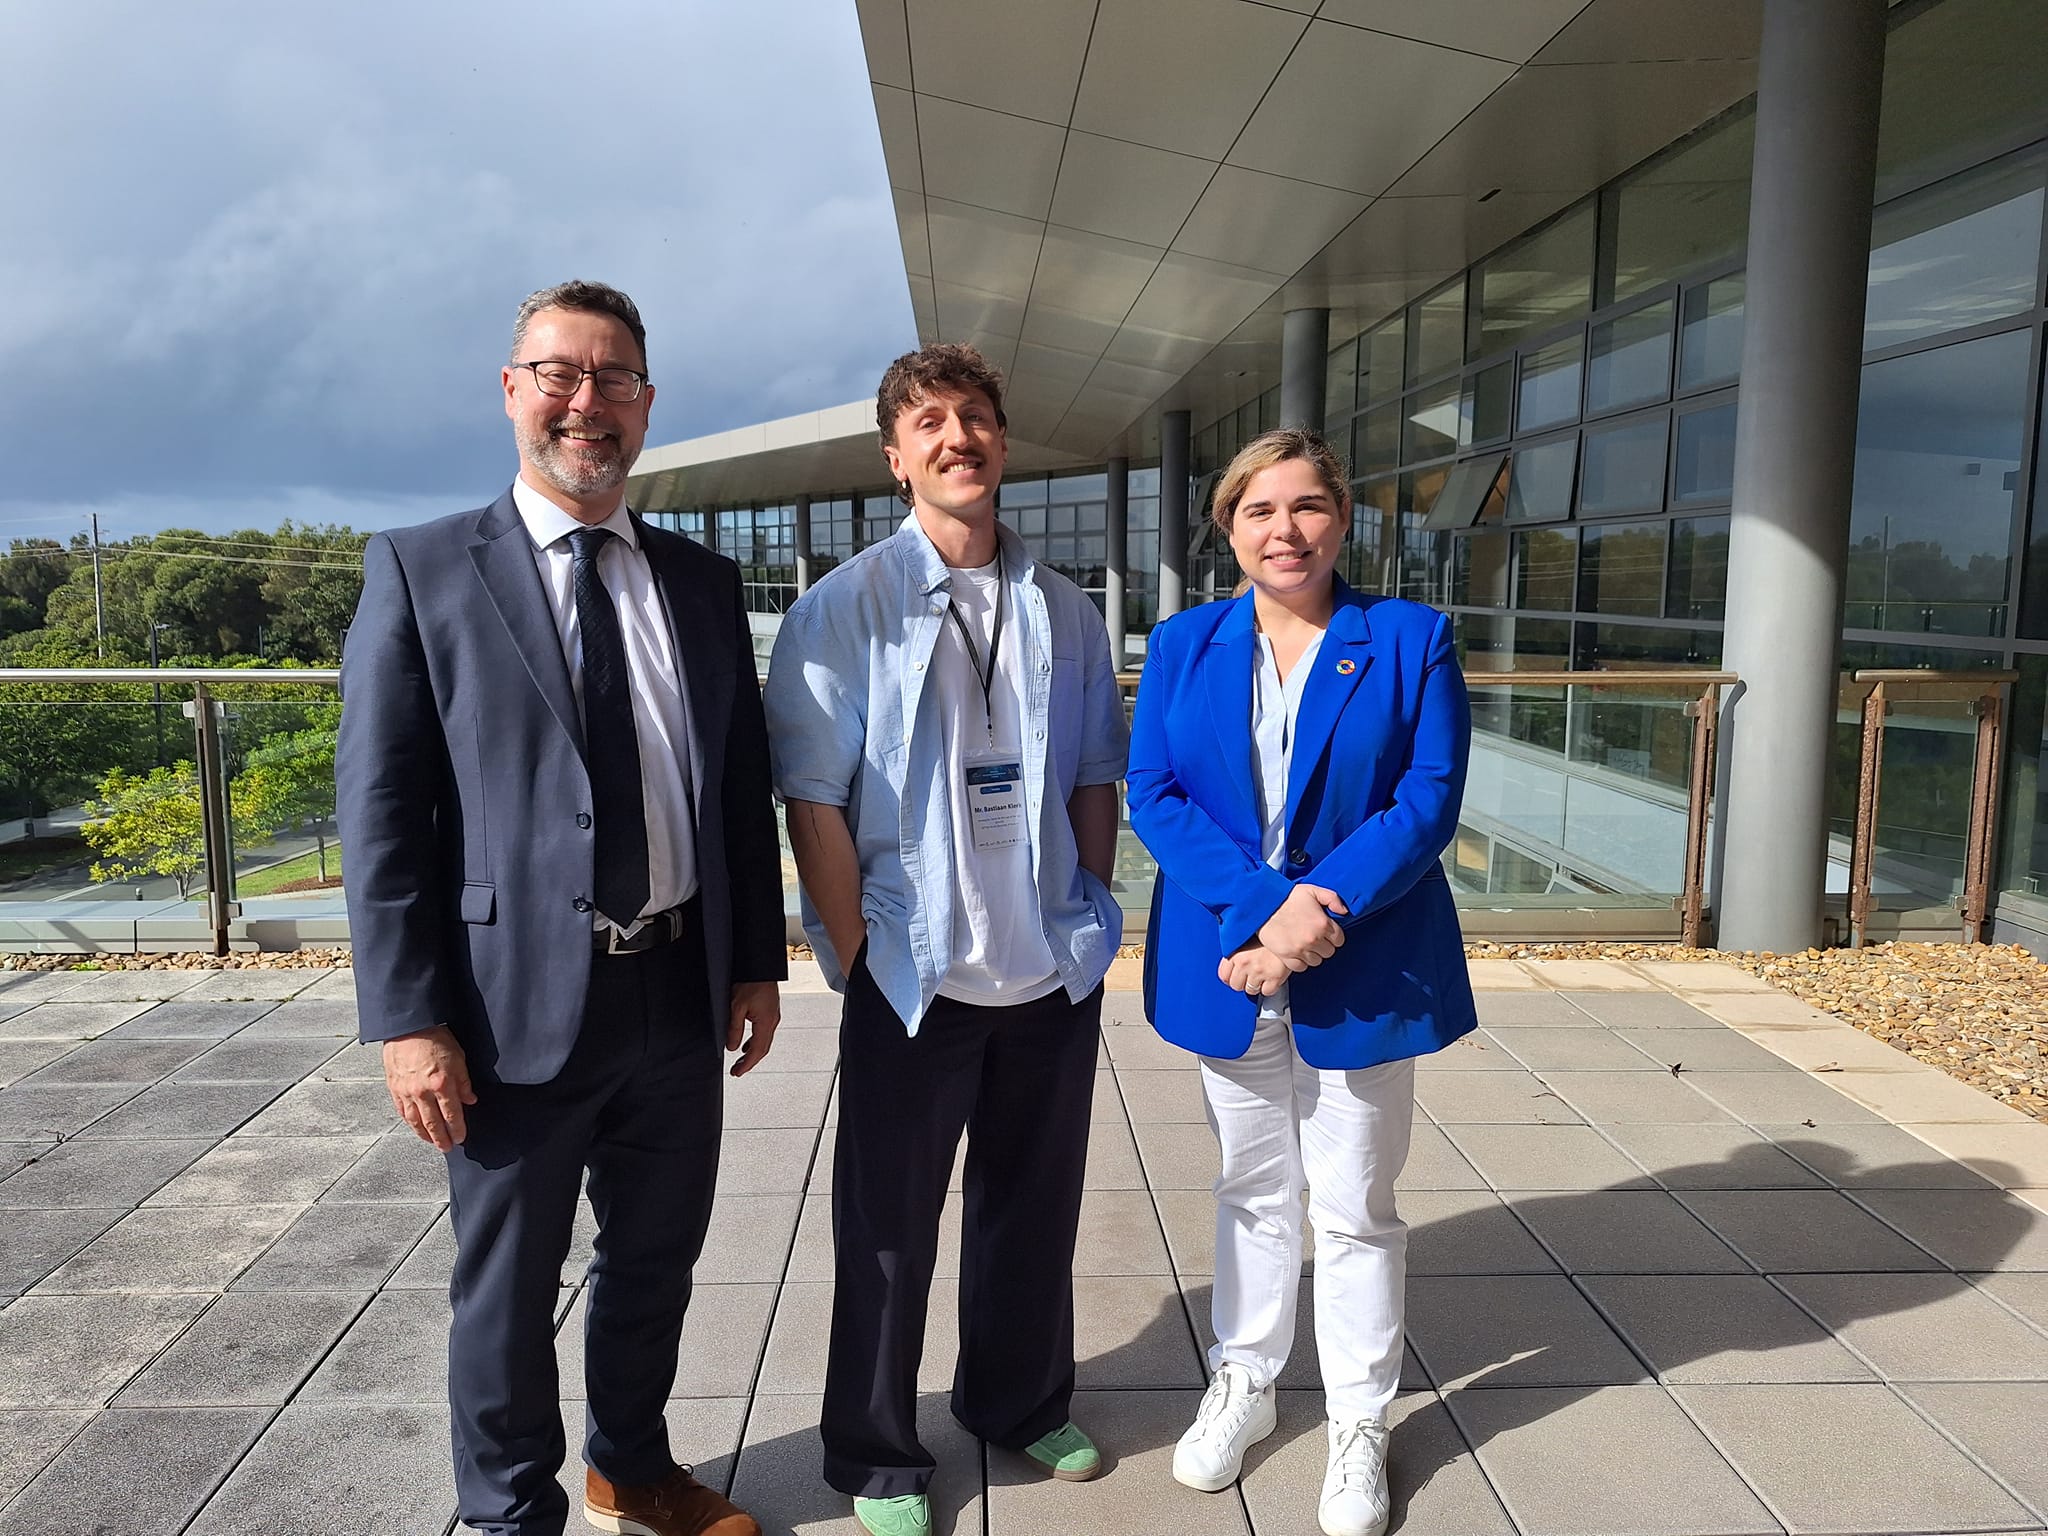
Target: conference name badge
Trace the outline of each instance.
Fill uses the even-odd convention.
[[[978,854],[1017,846],[1025,841],[1025,795],[1021,759],[998,751],[969,754],[964,762],[972,846]]]

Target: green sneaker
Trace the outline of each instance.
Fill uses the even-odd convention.
[[[856,1497],[853,1501],[854,1514],[861,1527],[873,1536],[929,1536],[932,1530],[928,1495],[920,1493],[873,1499]]]
[[[1091,1480],[1102,1472],[1102,1461],[1098,1449],[1085,1433],[1070,1421],[1027,1446],[1025,1454],[1049,1470],[1056,1479],[1075,1482]]]

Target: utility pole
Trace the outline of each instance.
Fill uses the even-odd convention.
[[[105,624],[100,542],[97,518],[97,512],[92,512],[90,516],[91,542],[94,587],[97,648],[99,660],[105,661]]]

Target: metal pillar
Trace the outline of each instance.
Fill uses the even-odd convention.
[[[793,554],[797,595],[802,596],[809,588],[813,579],[812,552],[812,500],[809,494],[800,494],[794,500]]]
[[[235,898],[231,825],[231,805],[219,728],[221,708],[203,684],[194,685],[194,700],[184,707],[195,721],[197,788],[201,806],[203,860],[206,872],[208,921],[214,937],[214,954],[226,955],[230,949],[229,929],[240,908]]]
[[[1126,457],[1112,457],[1106,464],[1107,481],[1105,613],[1112,663],[1117,672],[1123,671],[1126,655],[1126,599],[1128,564],[1128,500],[1129,462]]]
[[[1827,769],[1838,702],[1838,655],[1852,483],[1886,10],[1885,0],[1766,0],[1763,14],[1723,664],[1742,679],[1723,713],[1728,752],[1722,807],[1717,942],[1723,949],[1791,952],[1820,942],[1826,858]]]
[[[1321,433],[1325,425],[1328,360],[1329,311],[1326,307],[1286,310],[1283,321],[1279,425],[1286,427],[1298,427]]]
[[[1162,620],[1185,607],[1188,550],[1190,534],[1189,477],[1191,450],[1191,414],[1185,409],[1164,412],[1160,432],[1159,556],[1157,617]]]

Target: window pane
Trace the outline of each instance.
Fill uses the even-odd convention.
[[[1130,469],[1128,492],[1134,503],[1138,497],[1156,497],[1160,489],[1160,469],[1156,466]]]
[[[1579,409],[1582,339],[1576,335],[1522,357],[1517,431],[1525,433],[1577,419]]]
[[[1496,452],[1461,461],[1451,468],[1443,488],[1434,501],[1426,526],[1432,531],[1453,531],[1469,527],[1479,520],[1489,500],[1497,500],[1495,492],[1506,453]],[[1492,520],[1499,521],[1500,508],[1492,508]]]
[[[1880,202],[1946,167],[1978,163],[2005,146],[2029,142],[2048,133],[2048,94],[2041,87],[2048,74],[2048,29],[2041,26],[2042,9],[2034,0],[1943,0],[1896,26],[1887,39],[1878,136],[1877,175]]]
[[[1511,361],[1505,361],[1465,378],[1460,400],[1459,445],[1469,446],[1502,440],[1509,435],[1511,422],[1513,365]]]
[[[2042,169],[2038,163],[2024,162],[1959,177],[1879,210],[1873,231],[1864,339],[1865,350],[1884,348],[1925,336],[1976,325],[2032,308],[2040,257],[2043,202]]]
[[[1326,388],[1325,411],[1326,422],[1332,422],[1349,416],[1356,409],[1359,344],[1355,338],[1329,354],[1326,367]]]
[[[1371,410],[1359,419],[1358,442],[1354,467],[1358,472],[1367,473],[1393,468],[1398,463],[1401,432],[1401,405],[1396,403]]]
[[[1606,301],[1620,300],[1709,264],[1739,257],[1747,243],[1750,171],[1754,144],[1754,115],[1751,107],[1700,132],[1617,186],[1614,202],[1616,223],[1614,290]]]
[[[1545,229],[1514,244],[1486,260],[1477,271],[1481,315],[1479,355],[1484,356],[1512,346],[1527,336],[1550,328],[1588,309],[1592,285],[1594,206],[1589,199]]]
[[[1362,399],[1374,403],[1398,396],[1404,388],[1406,319],[1405,312],[1391,318],[1366,335],[1361,341]]]
[[[1534,529],[1513,534],[1516,575],[1515,607],[1569,612],[1573,609],[1579,529],[1568,527]]]
[[[2031,895],[2048,897],[2048,656],[2022,656],[2016,663],[2021,676],[2012,692],[2011,719],[2012,763],[2008,778],[2002,886]]]
[[[1454,605],[1504,607],[1508,604],[1508,571],[1509,535],[1503,533],[1478,533],[1455,537],[1451,600]]]
[[[1420,379],[1457,365],[1464,360],[1465,320],[1465,281],[1461,276],[1439,292],[1418,301],[1410,310],[1413,327],[1409,348],[1410,378]]]
[[[1847,626],[1971,635],[2003,635],[2010,544],[2022,447],[2031,332],[2019,331],[1868,365],[1863,369],[1853,496],[1845,622]]]
[[[1403,424],[1402,463],[1410,463],[1452,453],[1456,448],[1460,386],[1458,379],[1452,379],[1409,398]]]
[[[1668,524],[1661,522],[1632,525],[1587,525],[1582,531],[1579,606],[1584,611],[1657,617],[1663,608],[1664,558]]]
[[[1672,523],[1669,587],[1666,616],[1679,619],[1714,620],[1724,618],[1729,518],[1723,517],[1678,519]]]
[[[1735,381],[1740,371],[1744,314],[1745,274],[1736,273],[1685,292],[1681,331],[1678,385],[1681,390],[1696,390]]]
[[[1056,477],[1050,483],[1050,495],[1061,500],[1076,502],[1105,499],[1107,494],[1107,478],[1104,473]]]
[[[1003,482],[999,495],[999,504],[1005,508],[1044,504],[1047,498],[1047,480],[1041,475],[1029,479]]]
[[[1589,416],[1663,399],[1669,387],[1674,305],[1669,299],[1590,328],[1586,407]]]
[[[1511,457],[1506,519],[1511,522],[1563,520],[1570,512],[1577,453],[1577,439],[1569,438],[1519,449]]]
[[[1609,427],[1589,428],[1585,434],[1585,461],[1578,506],[1582,514],[1603,515],[1659,509],[1663,506],[1668,419],[1661,411],[1653,416]]]
[[[1708,409],[1680,414],[1677,421],[1677,442],[1673,500],[1675,505],[1726,502],[1731,498],[1735,450],[1737,406],[1731,401]]]
[[[1722,661],[1722,634],[1715,630],[1680,630],[1611,623],[1582,623],[1575,626],[1574,663],[1575,668],[1697,666],[1717,669]],[[1682,775],[1675,782],[1685,783]]]

